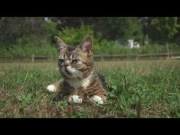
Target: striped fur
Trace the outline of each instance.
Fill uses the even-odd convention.
[[[67,100],[71,97],[69,96],[78,95],[83,101],[89,99],[93,99],[94,96],[96,96],[96,99],[100,97],[101,98],[105,101],[107,96],[106,86],[105,83],[105,79],[102,75],[97,73],[94,68],[93,58],[93,54],[92,50],[93,46],[92,38],[90,37],[86,37],[79,46],[75,47],[68,45],[65,44],[60,38],[56,37],[55,36],[55,40],[58,47],[59,53],[59,60],[58,64],[60,71],[61,74],[63,78],[58,82],[50,85],[56,86],[55,87],[55,88],[60,90],[59,93],[59,97]]]

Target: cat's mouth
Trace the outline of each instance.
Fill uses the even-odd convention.
[[[65,72],[69,75],[71,75],[71,73],[66,69],[68,68],[65,68]]]
[[[64,74],[66,77],[71,78],[82,78],[82,73],[73,68],[69,67],[63,67],[61,71],[63,75]]]

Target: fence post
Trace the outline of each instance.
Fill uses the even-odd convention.
[[[34,54],[32,54],[32,63],[34,63]]]
[[[153,57],[153,55],[152,53],[150,58],[151,58],[152,61]]]
[[[105,61],[104,60],[103,55],[101,55],[101,62]]]
[[[168,42],[165,44],[167,44],[167,48],[168,58],[169,61],[169,49]]]
[[[138,54],[136,54],[136,61],[138,61]]]

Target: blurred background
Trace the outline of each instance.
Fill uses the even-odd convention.
[[[0,17],[0,109],[0,118],[91,118],[180,118],[180,37],[180,17]],[[87,103],[80,105],[71,105],[64,101],[58,99],[58,93],[51,94],[46,91],[46,87],[51,84],[60,80],[62,77],[59,72],[58,63],[58,50],[54,40],[54,36],[58,36],[67,44],[75,46],[79,45],[86,36],[93,36],[93,42],[94,62],[96,71],[106,77],[108,95],[106,104],[100,106]]]
[[[85,36],[93,36],[94,46],[93,50],[95,55],[95,60],[99,61],[110,60],[139,60],[144,59],[148,60],[155,59],[179,59],[180,53],[180,17],[0,17],[0,62],[20,60],[21,61],[30,61],[34,62],[39,61],[51,61],[57,59],[58,53],[54,40],[54,36],[58,36],[66,43],[74,46],[79,45]]]

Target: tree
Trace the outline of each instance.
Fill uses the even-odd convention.
[[[171,41],[176,33],[178,33],[178,29],[180,26],[178,23],[178,18],[176,17],[153,17],[155,18],[151,18],[149,31],[150,36],[153,41],[158,43],[163,44],[163,43]]]
[[[51,17],[51,20],[55,21],[59,23],[58,29],[61,30],[66,27],[69,27],[80,28],[82,21],[84,25],[90,25],[93,29],[95,31],[95,35],[101,34],[103,39],[104,38],[111,40],[114,40],[121,39],[123,43],[127,41],[127,39],[132,38],[136,40],[141,42],[142,40],[142,27],[137,17]]]
[[[0,20],[0,42],[7,43],[8,45],[17,44],[15,43],[22,44],[23,44],[27,38],[31,37],[32,36],[39,39],[43,37],[46,33],[45,32],[45,21],[43,17],[1,17]]]

